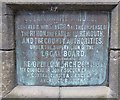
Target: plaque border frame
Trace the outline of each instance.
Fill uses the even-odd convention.
[[[87,98],[119,98],[119,78],[118,80],[119,72],[119,67],[120,57],[119,59],[120,51],[120,39],[119,41],[120,34],[119,36],[120,28],[120,3],[116,2],[101,2],[97,1],[99,2],[88,2],[89,3],[81,2],[35,2],[1,2],[0,4],[1,10],[0,14],[1,14],[0,20],[1,18],[1,23],[0,30],[2,34],[2,37],[0,38],[4,38],[4,26],[5,24],[7,28],[7,36],[12,35],[12,38],[14,43],[12,44],[15,44],[15,40],[14,23],[13,26],[11,28],[8,23],[9,22],[2,23],[4,22],[4,17],[5,17],[7,21],[12,20],[13,24],[14,22],[14,15],[17,10],[25,9],[29,9],[31,6],[31,10],[38,10],[40,5],[43,6],[40,8],[43,8],[50,5],[51,6],[55,7],[57,5],[66,5],[61,9],[65,9],[67,6],[68,5],[72,6],[78,10],[81,9],[88,10],[102,10],[111,11],[111,35],[109,53],[109,78],[109,82],[108,86],[99,86],[79,87],[56,87],[36,86],[18,86],[17,84],[15,74],[16,76],[15,65],[16,67],[15,53],[15,45],[10,44],[11,45],[5,45],[8,47],[4,47],[4,41],[10,42],[10,40],[5,40],[3,39],[1,43],[0,44],[1,49],[0,47],[1,62],[5,62],[1,59],[5,58],[3,52],[13,52],[11,56],[14,60],[13,61],[13,68],[14,72],[12,73],[12,77],[7,80],[14,80],[12,83],[7,86],[6,85],[6,84],[4,81],[4,77],[2,77],[1,82],[2,82],[2,98]],[[10,34],[8,31],[9,31],[9,27],[14,34]],[[6,86],[6,91],[3,87],[4,86]],[[3,65],[1,65],[2,67],[1,66],[2,70]],[[10,69],[8,68],[8,70],[12,70]],[[3,70],[2,73],[3,74],[4,74]],[[37,7],[34,6],[37,5]],[[93,93],[94,91],[94,95]]]

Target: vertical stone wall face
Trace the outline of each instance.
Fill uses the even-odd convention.
[[[3,96],[10,92],[10,91],[14,88],[16,79],[15,75],[16,77],[15,66],[14,62],[15,60],[14,51],[1,51],[0,54],[1,52],[3,62],[2,63],[2,92],[3,90],[2,94]]]
[[[0,2],[0,98],[2,95],[2,97],[6,96],[9,92],[11,92],[13,88],[17,85],[16,80],[16,76],[15,59],[15,50],[14,25],[14,17],[13,10],[5,4],[10,2],[14,3],[21,2],[30,2],[27,0],[23,1],[24,0],[2,0],[4,1],[3,2]],[[119,4],[110,12],[112,12],[111,19],[111,36],[109,54],[110,52],[109,69],[109,81],[110,93],[108,97],[115,97],[120,98],[119,89],[120,89],[119,84],[120,78],[119,70],[120,72],[120,4]],[[80,0],[79,2],[82,2],[82,4],[86,4],[89,2],[107,2],[110,4],[112,4],[112,2],[119,2],[119,0],[114,0],[116,1],[110,0]],[[39,1],[37,0],[31,0],[32,1],[29,1],[34,3]],[[50,1],[45,0],[40,2],[52,2],[54,1]],[[69,1],[63,1],[65,2],[63,2],[61,0],[55,2],[62,2],[62,3],[67,2]],[[72,0],[74,1],[70,1],[71,2],[76,3],[74,2],[78,2],[77,0]],[[60,90],[63,88],[60,88],[59,91],[59,96],[60,94]]]
[[[12,10],[4,3],[2,3],[2,45],[1,49],[8,50],[14,50],[15,46],[14,44],[15,44],[14,40],[15,42],[14,35],[14,16]]]
[[[116,67],[120,65],[118,63],[120,59],[119,55],[120,57],[120,51],[116,51],[112,50],[110,52],[110,66],[109,71],[110,69],[109,78],[110,78],[109,81],[110,79],[109,83],[111,84],[109,84],[111,91],[110,95],[112,96],[110,97],[118,97],[118,88],[119,90],[118,85],[118,80],[116,80],[119,76],[118,75],[118,71],[117,73],[118,67]]]
[[[119,97],[119,76],[120,60],[120,37],[119,39],[120,35],[119,32],[120,34],[120,4],[119,4],[112,10],[111,17],[111,33],[110,48],[110,55],[109,70],[109,84],[110,82],[109,86],[111,90],[111,97]]]
[[[16,79],[15,64],[15,52],[14,47],[15,49],[14,44],[15,44],[14,40],[15,42],[14,35],[14,22],[12,10],[9,9],[5,3],[0,3],[0,41],[1,39],[0,46],[0,57],[1,55],[0,59],[1,63],[0,62],[1,76],[3,77],[0,77],[1,78],[1,82],[2,82],[0,86],[1,86],[2,94],[1,92],[2,96],[5,96],[7,94],[15,87],[16,83]]]
[[[2,97],[2,64],[1,66],[2,60],[2,55],[0,53],[0,100]],[[2,45],[1,46],[2,42],[2,3],[0,3],[0,49]]]

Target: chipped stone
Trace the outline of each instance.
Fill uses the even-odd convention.
[[[5,95],[13,89],[16,83],[15,80],[16,82],[15,77],[16,77],[15,66],[15,60],[14,51],[0,51],[0,54],[2,54],[2,62],[3,62],[1,66],[3,67],[2,74],[2,85],[3,95]],[[9,84],[10,83],[12,84]]]

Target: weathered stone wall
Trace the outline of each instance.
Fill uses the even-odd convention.
[[[2,51],[0,52],[2,55],[2,61],[3,59],[2,66],[2,89],[3,93],[2,94],[3,96],[10,92],[10,91],[14,88],[16,79],[15,76],[15,72],[16,74],[15,70],[15,66],[14,62],[15,60],[14,51]]]
[[[120,87],[119,88],[120,73],[119,75],[120,67],[120,8],[119,3],[118,5],[119,0],[77,0],[63,0],[65,1],[57,0],[29,0],[0,0],[1,1],[0,6],[0,74],[0,88],[3,92],[2,96],[4,96],[10,92],[12,91],[12,90],[16,85],[16,77],[15,58],[15,47],[14,28],[14,17],[13,10],[6,6],[6,3],[13,4],[25,4],[23,3],[29,4],[33,4],[44,3],[42,4],[48,3],[46,4],[55,3],[68,3],[72,4],[89,5],[97,4],[102,5],[104,4],[111,5],[113,4],[116,5],[118,4],[111,12],[112,12],[111,21],[111,37],[109,53],[110,53],[109,68],[109,82],[110,92],[108,88],[104,88],[98,89],[93,95],[95,96],[95,93],[96,93],[100,90],[103,93],[102,90],[105,92],[105,94],[102,94],[99,95],[104,97],[108,95],[108,97],[116,97],[120,96],[118,94]],[[51,97],[51,95],[52,95],[56,95],[52,97],[61,97],[59,98],[66,97],[71,97],[73,93],[74,95],[72,96],[76,97],[79,97],[85,93],[84,88],[81,89],[83,90],[82,92],[80,87],[79,89],[73,88],[57,88],[55,89],[49,94],[49,89],[53,89],[52,88],[48,88],[47,87],[44,92],[44,89],[39,87],[37,90],[36,88],[32,87],[31,88],[27,87],[23,88],[24,87],[18,87],[17,90],[13,90],[12,95],[16,96],[16,91],[19,91],[22,96],[24,91],[26,95],[27,91],[28,93],[28,98],[31,94],[32,96],[33,91],[36,91],[34,95],[33,93],[33,98],[34,96],[41,97]],[[91,89],[92,88],[88,88],[90,89],[86,89],[88,94],[92,92],[87,90]],[[38,89],[41,89],[42,93],[41,91],[40,94],[38,94],[39,90]],[[32,92],[29,91],[29,89],[32,91]],[[106,94],[106,93],[110,93],[108,94]],[[97,89],[96,87],[95,90]],[[47,89],[48,89],[48,91],[46,90]],[[106,89],[105,91],[103,90]],[[1,95],[1,90],[0,93]],[[47,94],[48,92],[48,95],[45,94]],[[22,94],[21,92],[22,90]]]
[[[118,80],[115,79],[119,77],[118,74],[117,70],[119,70],[117,66],[119,66],[119,64],[118,64],[120,60],[120,51],[117,51],[111,50],[110,55],[110,70],[109,68],[110,72],[109,74],[110,78],[109,76],[110,80],[110,84],[109,85],[111,89],[111,94],[110,92],[111,97],[118,97],[118,88],[119,90],[118,84]],[[113,68],[112,69],[112,67],[113,67]]]
[[[0,47],[1,49],[2,37],[2,3],[0,3]],[[1,67],[2,59],[2,55],[0,53],[0,98],[2,98],[2,65]]]
[[[15,87],[16,83],[16,81],[15,83],[16,79],[15,76],[16,78],[15,65],[15,49],[14,44],[15,44],[14,40],[15,42],[14,37],[14,24],[13,17],[14,17],[11,10],[4,4],[6,3],[1,3],[0,6],[0,41],[1,39],[0,46],[0,52],[1,58],[0,62],[1,61],[0,65],[2,78],[0,76],[1,80],[2,84],[1,83],[2,87],[2,96],[6,95],[8,93]]]
[[[109,2],[110,3],[111,1],[111,3],[115,2],[115,3],[120,1],[120,0],[0,0],[2,2],[11,2],[16,3],[20,2],[18,3],[23,2],[23,3],[26,2],[30,2],[28,3],[32,2],[36,3],[40,2],[42,3],[46,2],[44,3],[49,2],[50,3],[51,2],[55,3],[56,2],[63,3],[61,2],[65,3],[64,2],[70,3],[68,2],[73,3],[78,3],[76,2],[85,3],[83,4],[88,3],[96,3],[94,4],[102,3],[103,4]]]
[[[110,83],[109,85],[111,89],[111,96],[115,97],[117,96],[118,98],[119,94],[118,96],[119,88],[119,76],[120,60],[120,37],[119,39],[120,35],[119,32],[120,34],[120,4],[119,4],[112,10],[111,17],[111,31],[110,46],[110,54],[109,69],[109,83]]]

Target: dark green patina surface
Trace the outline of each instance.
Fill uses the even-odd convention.
[[[103,11],[47,11],[19,11],[16,15],[15,23],[16,35],[16,43],[17,73],[18,85],[37,85],[60,86],[70,86],[91,85],[98,85],[105,84],[107,80],[108,55],[109,39],[110,20],[110,16],[109,12]]]

